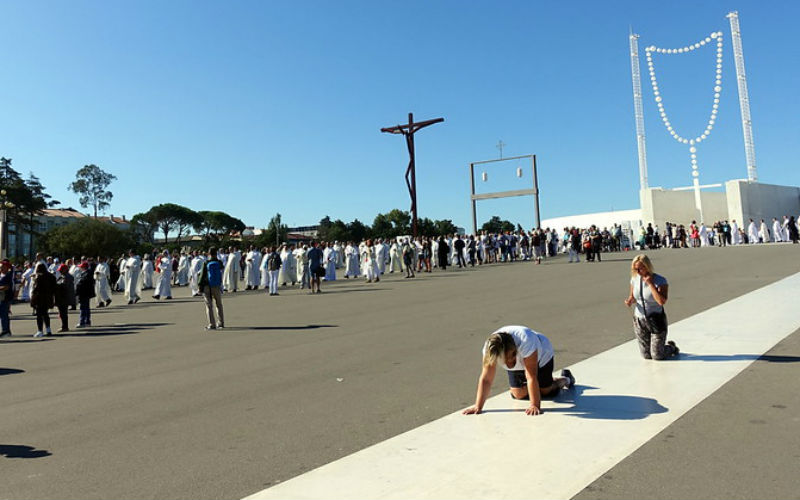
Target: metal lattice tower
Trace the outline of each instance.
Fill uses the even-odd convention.
[[[648,189],[648,176],[646,152],[646,143],[642,100],[641,81],[639,63],[638,41],[639,35],[632,33],[629,38],[630,42],[630,49],[633,92],[637,142],[640,179],[640,190]]]
[[[740,30],[738,18],[738,12],[734,11],[725,16],[730,20],[730,25],[738,88],[739,100],[742,122],[748,178],[749,182],[757,182],[757,175],[752,127],[747,86]]]

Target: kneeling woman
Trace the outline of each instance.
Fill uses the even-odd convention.
[[[479,379],[475,404],[462,412],[466,415],[480,413],[489,395],[496,371],[498,360],[502,363],[503,368],[507,370],[511,394],[514,399],[530,399],[530,406],[525,412],[528,416],[541,414],[541,397],[555,397],[561,389],[573,387],[575,380],[569,370],[562,370],[561,377],[554,379],[552,375],[554,364],[554,350],[548,338],[524,326],[505,326],[490,335],[483,348],[483,368]]]

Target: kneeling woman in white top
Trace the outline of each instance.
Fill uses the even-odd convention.
[[[573,387],[575,380],[569,370],[562,370],[562,376],[554,379],[552,375],[554,364],[554,350],[548,338],[524,326],[504,326],[490,335],[483,348],[483,368],[479,379],[475,404],[462,412],[466,415],[480,413],[490,392],[499,359],[508,373],[511,396],[515,399],[530,399],[530,405],[525,412],[528,416],[541,414],[541,397],[555,397],[561,389]]]

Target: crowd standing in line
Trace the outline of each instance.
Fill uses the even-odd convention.
[[[587,228],[564,228],[561,233],[551,228],[470,235],[450,234],[437,237],[399,237],[391,239],[368,239],[362,242],[316,242],[257,248],[251,245],[244,252],[235,246],[217,250],[215,258],[221,268],[219,294],[262,289],[270,296],[278,296],[280,287],[298,286],[315,294],[321,293],[321,282],[337,280],[337,270],[342,269],[345,280],[361,278],[368,283],[378,282],[387,273],[405,273],[405,278],[413,280],[418,274],[490,264],[529,261],[538,264],[561,253],[568,254],[568,263],[589,262],[602,262],[602,253],[639,249],[683,248],[788,242],[798,243],[800,228],[794,216],[784,216],[781,222],[775,217],[771,223],[751,219],[746,227],[740,227],[736,221],[718,221],[709,226],[692,221],[688,226],[667,222],[664,229],[648,224],[638,229],[638,239],[617,224],[601,230],[593,225]],[[152,290],[153,299],[172,299],[172,286],[189,287],[192,296],[208,298],[202,286],[210,255],[194,250],[172,254],[167,249],[142,256],[132,250],[117,259],[74,257],[61,262],[59,258],[39,255],[18,270],[6,259],[0,272],[0,337],[10,336],[10,308],[14,301],[30,302],[37,318],[36,338],[52,333],[47,310],[56,306],[61,322],[60,332],[68,332],[67,312],[81,306],[77,328],[91,326],[91,299],[97,308],[108,307],[112,301],[112,291],[123,292],[128,305],[139,303],[145,290]],[[212,289],[211,301],[215,303],[222,323],[222,304]],[[40,270],[55,278],[55,286]],[[650,331],[643,322],[642,332]],[[219,327],[213,320],[207,326]]]

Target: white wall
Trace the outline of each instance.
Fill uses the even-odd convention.
[[[688,225],[694,220],[699,223],[704,222],[710,226],[715,221],[728,219],[727,197],[725,192],[701,191],[701,198],[703,209],[703,222],[695,206],[694,190],[673,191],[660,188],[649,188],[639,192],[642,205],[642,219],[645,225],[650,222],[663,228],[667,221],[674,223]]]
[[[555,228],[560,234],[564,227],[588,228],[592,225],[598,226],[601,230],[606,227],[611,228],[615,223],[627,227],[638,227],[641,216],[641,210],[637,209],[625,210],[585,214],[543,219],[541,223],[543,228]]]
[[[785,186],[757,183],[751,183],[745,180],[730,180],[726,184],[728,212],[731,220],[735,219],[741,227],[746,227],[750,218],[757,222],[763,219],[768,222],[774,217],[781,221],[783,215],[793,215],[797,218],[800,214],[800,187]]]

